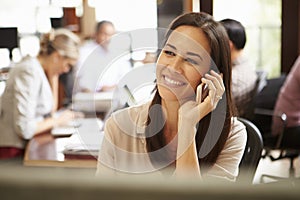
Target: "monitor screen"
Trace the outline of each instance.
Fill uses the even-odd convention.
[[[64,18],[50,18],[51,22],[51,27],[55,29],[58,28],[62,28],[64,26],[63,19]]]
[[[5,48],[9,49],[10,53],[14,48],[18,47],[18,32],[17,27],[7,27],[5,28],[1,27],[0,30],[0,48]]]

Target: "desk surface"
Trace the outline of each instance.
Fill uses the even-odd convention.
[[[93,143],[93,152],[96,145],[99,150],[102,139],[103,134],[98,127],[90,125],[95,122],[89,120],[85,120],[85,122],[78,128],[77,132],[71,136],[67,137],[55,137],[50,133],[46,133],[37,135],[29,141],[27,145],[25,150],[25,154],[23,164],[26,166],[34,166],[57,167],[65,167],[88,168],[96,168],[97,160],[97,156],[89,153],[91,151],[87,150],[85,155],[75,153],[71,155],[63,153],[67,148],[80,146],[84,148],[90,148],[87,146],[91,146],[91,140]],[[83,134],[84,136],[80,135]]]

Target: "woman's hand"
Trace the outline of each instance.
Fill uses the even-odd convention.
[[[197,88],[196,100],[194,101],[189,101],[185,103],[180,107],[179,112],[179,119],[180,121],[184,121],[184,124],[188,123],[192,123],[194,127],[202,118],[215,109],[219,101],[222,97],[225,91],[225,87],[223,83],[223,81],[222,74],[219,74],[211,70],[209,74],[205,74],[205,78],[202,78],[202,82]],[[203,98],[202,95],[205,95],[202,90],[204,85],[205,83],[207,86],[208,92],[207,96]]]
[[[62,126],[67,125],[73,120],[77,118],[82,118],[85,116],[81,113],[79,112],[69,111],[71,110],[66,110],[62,112],[61,112],[57,118],[56,117],[56,121],[55,126]]]
[[[179,176],[184,176],[201,177],[200,169],[198,161],[198,157],[195,139],[196,131],[196,125],[202,118],[215,109],[225,90],[225,87],[223,83],[222,75],[219,74],[211,70],[210,74],[206,74],[204,79],[202,77],[202,82],[197,88],[196,100],[187,102],[182,105],[179,110],[178,129],[177,161],[176,166],[176,174]],[[206,97],[204,98],[201,96],[206,94],[202,91],[204,83],[207,85],[208,93]]]

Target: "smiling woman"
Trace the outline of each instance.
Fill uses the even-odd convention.
[[[185,177],[189,176],[201,178],[218,177],[233,181],[238,174],[238,168],[246,143],[246,129],[234,116],[230,87],[231,78],[230,55],[227,35],[225,29],[208,14],[201,13],[187,13],[178,17],[171,23],[166,35],[166,41],[157,61],[156,68],[156,92],[151,102],[117,111],[107,121],[105,127],[105,136],[100,150],[97,174],[101,175],[116,174],[120,175],[131,174]],[[209,91],[206,95],[202,94],[203,90]]]

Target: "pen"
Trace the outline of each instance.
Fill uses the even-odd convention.
[[[130,99],[134,104],[138,104],[137,103],[133,95],[126,84],[125,83],[124,88],[129,96]]]

